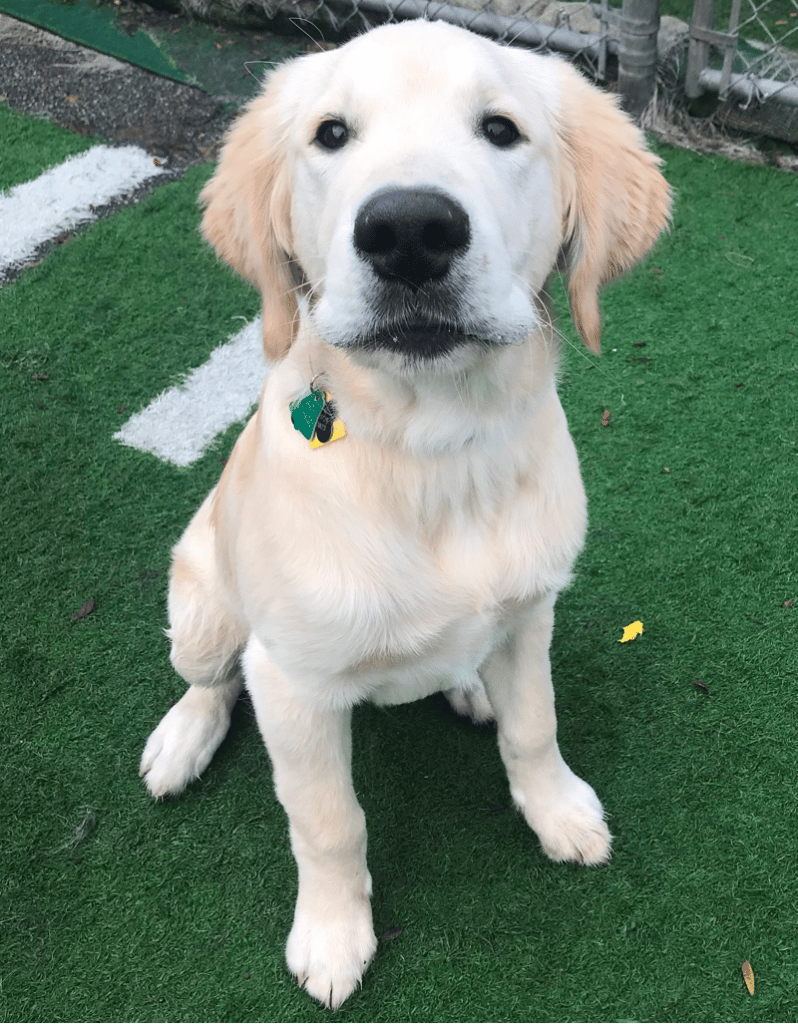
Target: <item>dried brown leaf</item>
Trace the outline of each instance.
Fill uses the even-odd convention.
[[[72,618],[72,624],[92,614],[96,607],[96,603],[94,599],[90,599],[86,601]]]
[[[699,679],[695,679],[692,681],[692,685],[697,688],[708,694],[709,690],[707,684],[703,681]]]
[[[748,960],[744,960],[741,966],[743,976],[745,983],[750,995],[753,996],[755,987],[754,973],[750,963]]]
[[[601,422],[604,427],[608,426],[611,418],[611,413],[609,409],[605,409],[603,413]]]
[[[392,941],[404,932],[404,926],[395,926],[388,929],[380,935],[378,941],[381,943],[387,943]]]

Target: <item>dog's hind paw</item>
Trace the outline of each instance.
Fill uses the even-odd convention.
[[[466,686],[447,689],[444,694],[454,711],[458,714],[471,719],[476,724],[483,724],[494,721],[495,715],[483,683],[479,676],[475,674],[473,681]]]
[[[192,686],[164,717],[150,736],[144,750],[140,764],[140,772],[152,796],[158,798],[179,793],[205,770],[229,728],[232,706],[236,695],[222,688],[203,688]]]
[[[516,805],[523,811],[528,822],[537,834],[545,854],[556,862],[573,862],[589,866],[597,866],[610,861],[612,838],[605,822],[603,808],[592,787],[565,767],[557,786],[547,793],[545,785],[540,786],[533,800],[527,800],[519,790],[513,789],[512,794]]]

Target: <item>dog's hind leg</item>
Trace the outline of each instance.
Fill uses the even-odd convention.
[[[225,605],[215,562],[215,537],[211,519],[212,491],[174,549],[169,594],[170,637],[172,642],[171,661],[176,670],[190,685],[188,691],[169,711],[149,738],[141,760],[140,771],[151,794],[156,797],[177,794],[204,771],[227,732],[233,707],[243,685],[239,664],[239,652],[246,638]]]

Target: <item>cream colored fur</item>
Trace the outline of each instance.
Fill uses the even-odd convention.
[[[610,837],[593,788],[574,775],[559,754],[548,653],[556,594],[566,585],[586,529],[585,498],[575,451],[555,388],[558,349],[545,284],[558,264],[567,274],[574,320],[587,346],[599,350],[598,288],[644,256],[667,221],[670,192],[640,134],[612,101],[561,61],[502,47],[443,23],[414,22],[375,30],[337,50],[300,58],[275,72],[230,133],[216,173],[203,192],[205,235],[224,259],[263,292],[264,350],[274,362],[256,414],[242,434],[220,479],[175,548],[169,602],[173,664],[191,687],[151,735],[140,768],[154,797],[177,793],[206,767],[224,735],[244,676],[273,765],[276,792],[287,812],[299,876],[298,900],[287,948],[288,967],[314,997],[335,1008],[356,988],[377,947],[370,912],[365,822],[350,781],[350,710],[356,702],[400,703],[446,689],[455,708],[481,721],[494,716],[513,797],[551,859],[594,865],[610,858]],[[438,359],[411,363],[398,353],[352,348],[353,338],[376,327],[381,283],[353,246],[353,224],[363,202],[384,186],[436,188],[468,212],[471,243],[451,274],[458,316],[491,344],[465,343]],[[348,436],[316,451],[291,424],[289,406],[313,381],[331,393]],[[477,131],[486,112],[511,119],[522,133],[517,145],[498,149]],[[326,151],[313,140],[321,121],[345,120],[352,137],[340,150]]]

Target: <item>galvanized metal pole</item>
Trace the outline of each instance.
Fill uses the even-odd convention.
[[[624,109],[634,117],[639,117],[648,105],[654,95],[656,76],[657,54],[657,36],[660,21],[659,0],[623,0],[621,19],[621,35],[619,51],[619,87]]]
[[[685,87],[685,91],[688,98],[695,99],[702,95],[704,88],[700,80],[701,73],[708,66],[710,46],[709,41],[704,34],[708,30],[713,30],[714,26],[713,17],[714,0],[694,0],[694,4],[691,24]]]
[[[511,17],[459,7],[454,3],[437,0],[356,0],[355,6],[360,9],[400,20],[418,18],[446,21],[498,39],[526,44],[533,47],[544,46],[577,54],[586,53],[599,60],[602,44],[610,54],[618,53],[618,44],[614,38],[606,39],[604,35],[590,34],[538,24],[520,15],[515,15]],[[333,14],[331,5],[322,4],[318,10],[325,12],[328,18]]]

